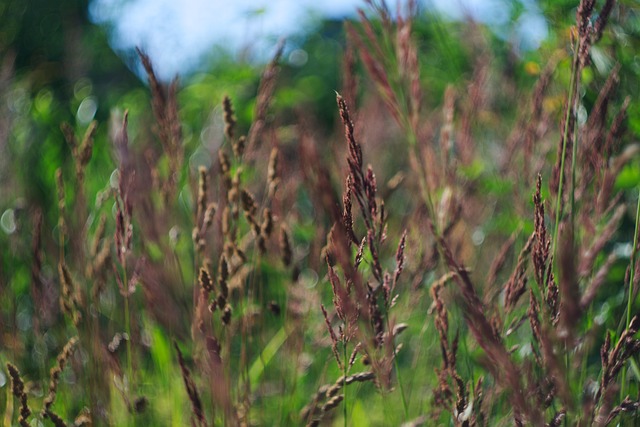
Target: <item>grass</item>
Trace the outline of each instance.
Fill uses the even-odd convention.
[[[637,360],[640,349],[637,293],[638,185],[628,170],[637,170],[637,133],[632,93],[617,92],[631,68],[616,64],[602,71],[590,63],[594,48],[615,58],[616,34],[608,30],[610,16],[626,29],[625,5],[579,1],[575,24],[542,47],[533,59],[512,59],[511,72],[481,25],[468,23],[456,48],[437,57],[418,41],[425,23],[412,2],[395,18],[382,2],[346,25],[342,84],[331,107],[333,122],[322,122],[302,105],[289,106],[278,96],[289,89],[281,45],[248,96],[234,80],[230,96],[215,88],[216,100],[205,114],[193,105],[205,101],[206,79],[186,87],[157,80],[150,57],[137,51],[149,81],[150,109],[127,99],[113,111],[111,124],[62,125],[67,150],[54,167],[55,197],[25,197],[22,208],[11,210],[19,227],[5,232],[0,286],[3,290],[0,359],[6,367],[0,386],[3,424],[106,425],[463,425],[636,425],[640,379]],[[463,51],[454,66],[461,73],[436,88],[426,85],[442,73],[428,66]],[[435,30],[443,38],[442,21]]]

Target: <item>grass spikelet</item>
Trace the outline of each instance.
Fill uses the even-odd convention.
[[[541,196],[541,186],[542,178],[539,173],[536,183],[536,191],[533,198],[534,204],[534,229],[535,241],[533,245],[532,259],[534,267],[534,273],[536,281],[542,290],[544,286],[544,279],[546,275],[547,263],[550,252],[550,241],[547,236],[547,232],[545,224],[545,214],[544,205]]]
[[[197,211],[196,215],[197,221],[201,221],[207,206],[207,199],[208,179],[206,167],[202,166],[198,168],[199,176],[198,194],[197,205]]]
[[[228,288],[227,281],[229,277],[229,267],[227,259],[224,255],[221,255],[219,260],[218,271],[218,287],[219,285],[221,295],[226,299],[228,296]]]
[[[195,384],[191,378],[191,374],[188,368],[181,352],[177,344],[174,341],[174,347],[177,353],[180,367],[183,379],[188,396],[192,406],[192,423],[194,426],[205,427],[208,425],[205,417],[201,399]]]
[[[636,315],[634,317],[620,336],[615,346],[611,349],[611,335],[607,333],[605,341],[601,349],[602,371],[602,376],[595,400],[598,404],[598,414],[595,419],[597,422],[608,418],[608,413],[606,401],[608,391],[613,384],[618,373],[622,370],[629,358],[636,356],[640,353],[640,340],[633,338],[640,328],[640,321]]]
[[[328,314],[324,306],[321,303],[321,309],[325,322],[328,331],[331,339],[332,345],[332,352],[341,371],[343,368],[341,357],[338,351],[338,344],[339,340],[333,328],[329,319]]]
[[[202,288],[208,293],[212,292],[213,291],[213,287],[211,279],[208,272],[205,268],[201,268],[199,274],[199,283]]]
[[[268,194],[271,199],[274,196],[280,181],[280,179],[278,176],[278,150],[275,146],[270,153],[268,165],[267,170],[267,178]]]
[[[237,158],[241,158],[244,154],[246,147],[246,136],[240,136],[240,137],[233,141],[233,152],[236,157]]]
[[[606,1],[599,13],[598,17],[593,25],[593,42],[597,42],[602,37],[604,28],[605,28],[616,0],[606,0]]]
[[[96,278],[101,275],[104,275],[111,260],[111,252],[110,241],[106,239],[99,252],[95,256],[92,263],[87,268],[87,276],[90,278]],[[105,281],[101,279],[93,286],[93,295],[97,295],[101,292],[102,288],[102,282]]]
[[[348,150],[347,158],[350,178],[346,181],[357,201],[368,232],[368,243],[373,254],[378,252],[377,246],[382,239],[384,216],[383,209],[378,219],[378,205],[376,199],[377,188],[375,175],[370,165],[364,173],[363,157],[361,145],[355,140],[354,127],[346,101],[337,93],[336,98],[340,114],[344,127]],[[347,200],[351,194],[346,189],[343,197],[346,209],[350,204]],[[376,278],[381,283],[381,270],[376,262]],[[347,236],[356,242],[355,236]],[[348,217],[342,220],[348,222]],[[378,257],[374,256],[374,263]]]
[[[7,363],[6,365],[12,381],[12,393],[20,402],[20,414],[18,420],[19,424],[23,427],[31,426],[27,420],[31,416],[31,411],[28,405],[28,400],[27,395],[24,389],[24,383],[17,368],[12,363]]]
[[[132,216],[133,206],[130,199],[129,194],[132,182],[133,174],[129,175],[128,179],[125,183],[125,175],[123,170],[121,169],[119,184],[114,194],[116,205],[116,227],[114,240],[116,248],[116,252],[118,260],[123,269],[126,269],[128,252],[130,252],[133,236],[133,229]]]
[[[362,150],[360,144],[356,141],[354,133],[354,125],[351,119],[348,106],[342,97],[336,93],[336,98],[340,114],[345,130],[345,137],[347,141],[348,149],[348,158],[349,170],[352,177],[351,187],[355,190],[358,201],[361,205],[363,211],[363,215],[367,216],[367,210],[363,208],[365,207],[363,196],[365,177],[362,170],[363,164],[363,159]]]
[[[547,274],[545,280],[546,287],[545,302],[549,310],[552,322],[555,325],[559,320],[560,292],[553,273],[551,268],[547,268]],[[550,264],[553,265],[553,259],[551,256],[550,260]]]
[[[217,209],[217,204],[212,202],[207,205],[204,215],[202,230],[204,232],[205,232],[209,229],[213,222],[214,217]]]
[[[536,235],[534,232],[527,241],[524,247],[519,254],[515,269],[505,287],[505,309],[508,311],[514,308],[519,299],[525,291],[527,282],[526,271],[528,256],[530,254]]]
[[[222,232],[224,236],[230,240],[233,240],[231,235],[231,218],[232,214],[231,212],[231,208],[227,205],[224,209],[222,215]]]
[[[257,148],[261,142],[263,132],[264,132],[266,117],[269,105],[275,89],[279,69],[278,65],[284,49],[284,42],[280,41],[276,49],[274,56],[263,72],[262,76],[256,97],[256,103],[254,116],[254,120],[249,132],[247,145],[249,150],[253,150]]]
[[[94,234],[90,248],[90,254],[92,257],[96,257],[100,249],[101,241],[104,239],[105,235],[107,219],[106,215],[101,215],[99,221],[98,225]]]
[[[223,99],[224,123],[225,123],[224,132],[225,135],[229,141],[233,141],[236,122],[234,115],[234,111],[232,103],[230,97],[226,94]],[[237,156],[240,157],[238,152]]]
[[[221,312],[221,317],[223,324],[228,325],[231,318],[232,310],[228,302],[229,292],[228,280],[230,276],[229,264],[226,257],[223,253],[220,257],[218,267],[218,275],[217,280],[219,292],[215,300],[209,305],[209,310],[213,312],[218,308]]]
[[[67,123],[62,123],[61,128],[67,142],[71,149],[75,164],[76,177],[78,187],[79,189],[84,181],[84,175],[86,167],[91,159],[93,151],[94,137],[96,133],[98,125],[97,121],[92,121],[86,130],[82,140],[80,144],[75,136],[73,128]]]
[[[558,411],[553,417],[549,423],[547,423],[547,427],[559,427],[563,424],[562,423],[566,416],[566,410],[562,410]]]
[[[327,413],[333,409],[335,409],[344,399],[344,395],[336,395],[331,398],[324,404],[322,408],[322,412],[323,414]]]
[[[403,233],[397,248],[396,255],[396,268],[393,275],[393,283],[391,287],[391,293],[392,295],[398,283],[401,274],[404,268],[405,260],[405,248],[406,242],[407,232],[406,229]]]
[[[622,413],[629,413],[627,414],[637,413],[640,409],[640,401],[633,401],[627,396],[621,403],[621,404],[613,408],[609,413],[604,423],[605,427],[606,426],[610,425],[616,417],[617,417]]]
[[[218,152],[218,163],[222,177],[225,191],[229,191],[231,187],[231,175],[230,177],[231,164],[228,155],[221,148]]]
[[[90,160],[92,156],[93,149],[94,137],[96,133],[98,124],[96,121],[92,121],[85,132],[85,134],[81,143],[77,150],[77,160],[81,168],[84,169]]]
[[[382,278],[382,268],[380,263],[380,259],[377,246],[375,236],[372,230],[369,228],[367,236],[367,242],[372,256],[373,266],[373,274],[379,283],[382,283],[383,279]]]
[[[285,266],[290,266],[292,262],[293,258],[293,254],[290,239],[289,234],[285,226],[281,224],[280,233],[280,240],[279,238],[281,258]]]
[[[352,209],[352,175],[348,174],[346,179],[345,186],[345,190],[343,194],[343,212],[342,217],[343,225],[348,236],[350,241],[355,244],[358,244],[358,240],[355,235],[354,228],[354,223]]]
[[[336,380],[334,384],[327,384],[320,387],[311,400],[311,402],[301,411],[300,419],[307,421],[307,426],[312,425],[318,425],[327,414],[338,406],[344,399],[344,394],[338,394],[345,386],[355,383],[363,383],[375,380],[375,374],[369,371],[365,371],[347,376],[342,376]],[[325,401],[324,405],[321,401]]]
[[[273,231],[274,223],[272,212],[268,207],[263,210],[263,219],[260,228],[260,233],[265,239],[270,237]]]
[[[81,412],[75,419],[74,422],[74,427],[89,426],[93,424],[92,422],[91,415],[88,409],[84,408]]]
[[[55,175],[56,179],[56,183],[58,203],[58,213],[59,243],[60,252],[59,255],[62,261],[64,254],[64,245],[65,237],[67,234],[65,218],[66,206],[65,195],[64,182],[61,169],[57,169]]]
[[[257,210],[257,204],[254,197],[250,192],[245,189],[241,189],[241,199],[243,210],[251,217],[255,217]]]
[[[62,311],[73,321],[74,325],[78,325],[81,319],[80,304],[76,286],[68,269],[65,263],[61,261],[58,265],[58,270],[61,289],[60,303]]]
[[[374,289],[371,285],[368,284],[366,298],[368,308],[368,312],[372,328],[373,328],[373,343],[375,348],[381,348],[384,343],[384,324],[382,312],[378,300],[378,296],[383,286],[380,286]],[[386,299],[388,302],[388,296]]]
[[[238,214],[238,210],[237,203],[239,199],[239,181],[236,174],[231,182],[231,187],[227,195],[227,202],[233,216],[235,220]]]
[[[260,227],[258,237],[258,246],[260,253],[264,254],[267,250],[266,243],[267,240],[271,235],[273,231],[274,223],[272,214],[270,208],[265,208],[263,211],[263,218]]]
[[[54,412],[50,410],[46,410],[46,412],[42,415],[47,418],[57,427],[67,427],[67,425],[63,419],[57,414]],[[74,426],[75,427],[75,423]]]
[[[208,189],[208,176],[206,168],[202,166],[199,169],[199,178],[197,196],[197,204],[195,221],[195,225],[192,232],[193,241],[199,254],[204,253],[206,245],[205,237],[205,233],[213,221],[213,216],[215,213],[215,204],[211,203],[208,203],[207,193]]]
[[[278,149],[275,147],[273,147],[269,156],[269,163],[267,167],[267,182],[271,183],[271,182],[275,181],[278,176]]]
[[[228,304],[227,303],[222,311],[221,319],[224,325],[229,325],[231,318],[232,314],[232,310],[230,305]]]
[[[50,382],[47,396],[44,400],[44,406],[41,413],[43,417],[47,417],[55,400],[60,376],[73,352],[78,341],[78,337],[72,337],[65,345],[62,351],[58,356],[56,366],[53,367],[50,372]]]
[[[220,168],[221,173],[223,174],[227,174],[230,172],[231,166],[230,161],[225,151],[221,149],[221,150],[218,151],[218,160]]]
[[[147,75],[152,97],[152,108],[157,124],[157,133],[169,162],[169,173],[166,183],[167,196],[171,194],[175,191],[183,161],[182,127],[179,119],[177,99],[177,92],[178,82],[176,77],[168,86],[161,84],[156,75],[150,59],[148,55],[138,48],[136,50]]]
[[[241,180],[242,168],[237,168],[231,182],[231,187],[227,195],[228,203],[230,206],[233,219],[237,221],[239,214],[240,205],[241,199],[241,190],[240,186],[241,184]]]
[[[440,348],[442,355],[443,365],[442,369],[436,369],[438,380],[438,387],[434,393],[434,402],[436,406],[449,412],[457,418],[459,414],[465,411],[468,399],[466,386],[456,369],[456,362],[459,336],[457,332],[451,344],[448,337],[449,329],[448,313],[443,300],[440,294],[448,280],[454,277],[450,274],[445,276],[432,285],[431,290],[435,312],[434,322],[439,336]],[[453,397],[453,392],[450,382],[455,386],[456,394],[455,392],[456,399],[454,404]]]

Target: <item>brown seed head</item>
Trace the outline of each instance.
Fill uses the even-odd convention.
[[[293,256],[291,244],[288,232],[285,226],[282,224],[280,231],[280,245],[281,255],[283,262],[286,266],[290,266],[292,261]]]
[[[226,94],[223,99],[224,120],[225,126],[224,131],[225,135],[229,140],[233,140],[236,121],[234,117],[234,113],[233,106],[231,100]]]
[[[31,415],[31,411],[28,406],[27,395],[24,389],[24,383],[21,377],[18,369],[12,363],[7,363],[6,365],[10,375],[12,382],[12,394],[20,400],[20,415],[18,420],[20,425],[23,427],[27,427],[31,425],[27,422],[27,418]]]

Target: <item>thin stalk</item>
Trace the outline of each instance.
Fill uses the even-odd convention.
[[[419,171],[416,171],[419,179],[419,183],[422,194],[423,199],[424,199],[429,217],[433,223],[434,227],[435,227],[437,231],[437,223],[435,215],[435,210],[433,202],[426,177]],[[408,125],[406,125],[406,129],[408,133],[408,140],[410,148],[414,150],[413,153],[416,157],[416,162],[418,161],[419,157],[417,146],[417,137],[413,129]]]
[[[469,357],[465,357],[465,363],[467,368],[468,374],[471,378],[471,385],[473,389],[474,394],[475,392],[476,379],[475,375],[474,370]],[[464,352],[464,354],[468,355],[472,352],[469,351],[467,340],[465,336],[461,340],[461,345]],[[460,326],[458,328],[462,329]]]
[[[588,354],[584,351],[582,359],[582,367],[580,371],[580,380],[579,385],[582,390],[587,380],[588,360]],[[588,320],[588,330],[591,330],[593,326],[593,302],[589,307],[586,317]],[[597,377],[599,378],[601,374]]]
[[[638,241],[638,235],[640,215],[640,187],[638,193],[638,198],[635,222],[634,234],[634,238],[630,262],[630,268],[628,292],[628,297],[626,311],[626,328],[631,323],[631,314],[634,290],[633,287],[634,279],[635,263]],[[625,395],[625,387],[626,383],[625,379],[627,374],[627,364],[623,368],[620,395],[622,400]]]
[[[389,425],[389,420],[390,418],[388,409],[386,404],[385,397],[384,393],[377,393],[380,399],[380,406],[382,407],[383,417],[383,424],[385,425]]]
[[[638,193],[638,198],[636,214],[635,222],[634,235],[634,240],[631,254],[630,267],[629,288],[629,292],[627,304],[626,323],[627,327],[630,323],[631,319],[631,314],[633,295],[633,288],[635,264],[635,258],[637,250],[640,213],[640,187]]]
[[[559,180],[557,194],[553,240],[551,251],[554,263],[556,263],[556,254],[559,230],[559,226],[563,216],[562,207],[562,203],[564,191],[564,175],[567,150],[567,145],[569,138],[569,133],[571,126],[571,116],[575,111],[575,100],[579,81],[580,65],[577,52],[580,46],[579,38],[574,47],[575,56],[573,60],[566,114],[564,120],[564,127],[563,131],[561,159],[559,173]],[[573,141],[572,154],[572,167],[570,207],[570,225],[573,231],[574,224],[575,182],[575,176],[577,145],[576,141]],[[565,356],[565,369],[567,381],[570,382],[569,356],[565,341],[565,346],[564,350]]]
[[[577,156],[578,140],[577,133],[574,129],[573,135],[572,148],[571,171],[570,203],[569,210],[569,225],[571,229],[572,247],[575,243],[575,189],[577,162]],[[565,368],[567,383],[572,384],[570,377],[573,370],[569,369],[570,363],[570,354],[567,348],[567,344],[565,340]],[[575,100],[569,99],[572,104],[570,111],[576,111],[577,105],[577,96]],[[578,84],[577,80],[579,71],[579,66],[576,77],[575,87]],[[564,174],[564,167],[561,170],[561,180]],[[557,200],[561,200],[562,195],[561,191]],[[556,228],[558,225],[558,215],[556,218]],[[566,128],[567,130],[569,127],[569,122],[567,121]],[[557,233],[553,235],[556,240]],[[569,119],[569,115],[567,115],[567,120]],[[577,87],[575,89],[577,92]]]
[[[216,403],[215,398],[213,393],[209,393],[211,408],[211,415],[212,425],[215,426],[216,416]],[[211,331],[213,332],[214,336],[220,336],[221,334],[216,329],[215,321],[214,320],[214,316],[210,316],[210,319],[209,319],[211,327]]]
[[[63,228],[64,227],[60,226],[59,239],[59,261],[60,263],[64,263],[65,254],[64,247],[64,241],[65,237],[64,233]]]
[[[200,260],[198,252],[195,244],[194,243],[193,262],[193,278],[195,285],[192,292],[192,302],[194,317],[195,318],[198,308],[198,303],[199,285],[198,281]],[[183,274],[181,265],[175,246],[173,250],[175,260],[180,274],[183,287],[183,290],[187,291],[187,285]],[[193,344],[195,347],[195,342]]]
[[[347,343],[345,339],[343,342],[343,354],[344,358],[343,367],[343,385],[342,390],[343,388],[344,402],[343,408],[344,422],[344,426],[347,427],[348,425],[348,421],[347,414],[348,416],[347,402],[348,404],[347,395],[347,387],[346,380],[348,372],[348,365],[349,361],[347,351]]]
[[[570,217],[571,235],[575,236],[574,232],[575,228],[575,188],[577,163],[576,161],[577,155],[578,141],[577,132],[574,132],[574,137],[572,149],[571,182],[570,207]],[[574,106],[574,112],[575,110],[575,104]]]
[[[406,397],[405,392],[397,359],[397,355],[395,343],[395,340],[392,339],[391,346],[392,344],[393,353],[394,367],[395,369],[401,396],[405,417],[405,419],[407,422],[409,417],[408,412],[408,403]],[[387,326],[387,332],[389,337],[393,337],[388,316],[387,314],[386,318]]]
[[[401,395],[401,398],[403,406],[405,416],[405,420],[409,421],[408,420],[409,416],[408,409],[408,403],[406,397],[403,383],[397,359],[397,355],[396,350],[394,345],[393,353],[394,357],[394,366],[395,368]]]
[[[562,148],[561,161],[559,175],[558,193],[556,206],[554,231],[552,248],[551,252],[555,259],[557,244],[559,226],[562,216],[562,202],[563,196],[564,174],[566,155],[567,142],[569,138],[570,120],[570,116],[574,110],[573,106],[575,94],[577,93],[578,80],[580,69],[577,53],[573,63],[570,83],[569,94],[567,104],[567,109],[564,122],[565,126],[563,131]],[[577,52],[579,47],[579,42],[577,41],[573,51]],[[575,156],[574,161],[575,164]]]
[[[133,384],[132,372],[132,368],[131,331],[130,319],[129,298],[130,298],[129,289],[128,279],[126,269],[126,264],[123,267],[123,281],[124,285],[125,293],[124,303],[125,331],[127,335],[126,345],[127,359],[127,374],[129,386]],[[131,387],[128,388],[131,390]]]

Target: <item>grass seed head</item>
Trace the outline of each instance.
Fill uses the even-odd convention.
[[[12,393],[20,402],[20,407],[19,424],[23,427],[27,427],[31,425],[27,420],[31,414],[31,411],[28,405],[28,400],[24,384],[19,371],[13,364],[7,363],[6,365],[12,381]]]
[[[236,122],[234,115],[234,111],[231,99],[226,94],[223,99],[224,122],[225,124],[224,133],[228,140],[232,141],[234,138],[234,133]]]

